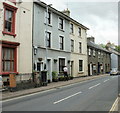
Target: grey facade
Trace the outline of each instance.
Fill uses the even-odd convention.
[[[106,48],[112,53],[111,56],[111,69],[114,68],[118,68],[116,69],[120,70],[120,53],[113,48],[111,47]]]
[[[88,39],[87,48],[88,48],[87,52],[88,50],[88,75],[96,75],[101,74],[108,73],[110,72],[111,64],[111,59],[110,55],[111,53],[105,49],[104,49],[96,44],[94,43],[94,39],[92,36],[92,41]]]
[[[69,19],[66,18],[66,16],[58,11],[51,7],[49,7],[49,11],[51,16],[50,17],[50,24],[46,25],[46,4],[42,3],[34,3],[34,10],[33,33],[33,67],[35,71],[40,71],[44,70],[45,60],[46,56],[46,40],[45,42],[46,36],[46,29],[47,29],[49,40],[47,43],[47,46],[50,45],[48,48],[47,53],[48,53],[47,55],[48,73],[48,80],[51,80],[52,82],[52,72],[55,71],[59,73],[61,73],[63,66],[67,65],[69,71],[70,69],[70,45],[69,28]],[[59,20],[62,19],[63,29],[59,29]],[[62,44],[61,42],[62,39]]]

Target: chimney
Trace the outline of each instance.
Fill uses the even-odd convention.
[[[90,41],[95,43],[95,38],[91,36],[92,37],[87,37],[87,42],[91,42]]]
[[[65,10],[61,12],[68,16],[70,17],[70,12],[68,8]]]

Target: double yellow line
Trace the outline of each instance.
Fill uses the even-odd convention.
[[[110,113],[114,112],[114,111],[118,111],[118,104],[119,98],[118,96],[111,108],[109,112]],[[117,110],[116,109],[117,107]]]

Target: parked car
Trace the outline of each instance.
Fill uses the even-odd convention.
[[[118,75],[119,73],[118,69],[116,68],[112,68],[111,72],[110,70],[110,75]]]

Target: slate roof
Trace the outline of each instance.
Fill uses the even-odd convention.
[[[87,46],[93,47],[94,48],[108,53],[112,53],[111,52],[104,48],[103,48],[100,46],[91,41],[88,41],[87,44]]]
[[[77,21],[70,17],[66,15],[60,11],[59,11],[56,9],[52,7],[48,6],[50,10],[59,15],[65,18],[66,19],[67,19],[72,22],[78,25],[84,29],[87,30],[89,30],[89,28],[88,28]],[[34,0],[34,3],[38,4],[44,7],[46,7],[47,4],[39,0]]]

